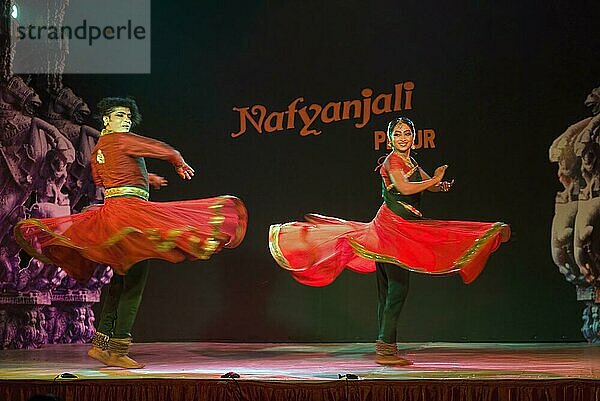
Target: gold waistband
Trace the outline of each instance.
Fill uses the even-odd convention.
[[[149,200],[149,192],[146,190],[138,187],[128,186],[121,186],[119,187],[114,187],[106,189],[104,194],[106,198],[124,196],[134,196],[145,200]]]

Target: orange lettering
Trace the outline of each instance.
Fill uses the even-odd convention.
[[[283,130],[283,122],[285,113],[283,112],[274,112],[269,115],[265,121],[265,131],[267,132],[271,132]],[[273,127],[272,122],[274,120],[275,120],[275,124]]]
[[[373,113],[377,115],[385,113],[388,113],[392,111],[391,106],[392,95],[390,94],[385,94],[385,93],[377,96],[374,101],[373,104],[372,109],[373,107]],[[381,101],[382,100],[383,100],[383,104],[382,106],[380,105]]]
[[[423,132],[424,137],[423,140],[424,144],[424,148],[435,148],[435,142],[434,144],[435,136],[435,131],[432,129],[425,129]]]
[[[387,140],[385,131],[374,131],[374,148],[375,150],[379,150],[382,143],[386,143],[386,139]]]
[[[257,131],[258,133],[262,133],[262,125],[264,118],[266,114],[266,107],[261,105],[256,105],[252,107],[252,114],[260,116],[258,122],[248,113],[249,107],[241,108],[233,108],[233,110],[239,112],[240,120],[240,130],[236,133],[231,133],[231,136],[235,138],[245,133],[247,129],[246,120],[248,120]]]
[[[334,121],[340,121],[340,108],[341,104],[338,102],[329,102],[323,109],[321,115],[321,119],[323,123],[330,123]],[[328,114],[331,109],[333,112],[331,116]]]

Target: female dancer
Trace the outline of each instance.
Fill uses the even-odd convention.
[[[15,236],[23,249],[39,260],[59,266],[75,279],[86,282],[91,277],[98,264],[110,265],[115,273],[107,289],[108,292],[88,355],[107,365],[128,368],[141,368],[145,366],[128,357],[128,350],[132,340],[130,333],[139,307],[148,272],[146,260],[154,258],[177,263],[185,260],[207,259],[222,248],[234,248],[241,242],[245,234],[247,219],[246,209],[240,200],[229,195],[205,199],[158,203],[148,201],[150,184],[157,189],[168,184],[164,178],[147,172],[144,157],[162,159],[171,163],[183,180],[190,180],[195,173],[177,151],[165,143],[128,132],[131,127],[141,122],[141,117],[134,99],[110,97],[100,101],[98,107],[104,128],[91,156],[92,177],[97,185],[105,188],[105,204],[94,206],[79,214],[45,219],[29,219],[21,221],[15,226]]]
[[[454,182],[442,181],[447,165],[438,167],[431,178],[410,155],[416,132],[413,121],[402,117],[389,122],[387,134],[393,149],[379,168],[382,179],[382,191],[384,202],[374,219],[367,224],[312,214],[306,216],[307,222],[295,222],[271,226],[269,236],[271,254],[280,266],[288,270],[298,282],[313,286],[330,285],[345,267],[363,273],[376,271],[378,288],[378,309],[379,333],[376,348],[376,363],[407,366],[411,362],[399,356],[396,347],[396,330],[398,318],[407,295],[410,271],[435,275],[457,273],[461,275],[465,283],[471,283],[482,270],[490,254],[510,238],[509,226],[500,222],[491,223],[427,220],[422,217],[419,207],[422,192],[428,190],[434,192],[447,192]]]

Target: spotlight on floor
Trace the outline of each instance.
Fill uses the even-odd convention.
[[[219,377],[224,378],[231,378],[233,379],[240,378],[240,375],[238,373],[231,371],[226,373]]]

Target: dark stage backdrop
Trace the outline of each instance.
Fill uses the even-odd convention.
[[[222,252],[209,261],[170,265],[155,260],[135,329],[136,341],[179,340],[283,341],[373,341],[376,335],[376,277],[346,272],[329,287],[313,288],[297,284],[269,255],[267,236],[269,225],[299,219],[310,211],[364,222],[372,219],[381,202],[379,177],[373,168],[386,150],[375,141],[390,119],[400,115],[411,117],[426,134],[415,157],[428,172],[444,162],[456,184],[449,194],[425,194],[422,210],[427,217],[508,222],[513,228],[515,240],[493,255],[482,275],[472,285],[464,285],[458,276],[439,278],[413,274],[408,300],[400,322],[400,341],[580,341],[582,303],[577,303],[574,287],[565,281],[550,257],[550,233],[556,192],[561,188],[547,154],[550,144],[568,126],[591,114],[582,103],[592,88],[598,86],[598,10],[594,2],[459,2],[280,2],[152,2],[152,73],[148,75],[65,75],[64,82],[93,106],[100,97],[121,94],[136,96],[145,118],[138,132],[164,140],[178,148],[198,172],[191,182],[180,181],[168,165],[150,162],[151,169],[170,178],[169,187],[153,194],[154,201],[233,194],[245,200],[250,216],[247,238],[238,249]],[[388,112],[384,95],[364,126],[362,118],[337,118],[335,105],[305,129],[321,133],[302,135],[304,124],[297,113],[291,129],[280,117],[298,97],[297,108],[354,100],[374,103],[378,94],[394,94],[398,84],[403,84],[402,97],[394,96],[390,104],[405,110]],[[240,134],[243,109],[262,104],[267,113],[259,132],[246,118],[246,131]]]

